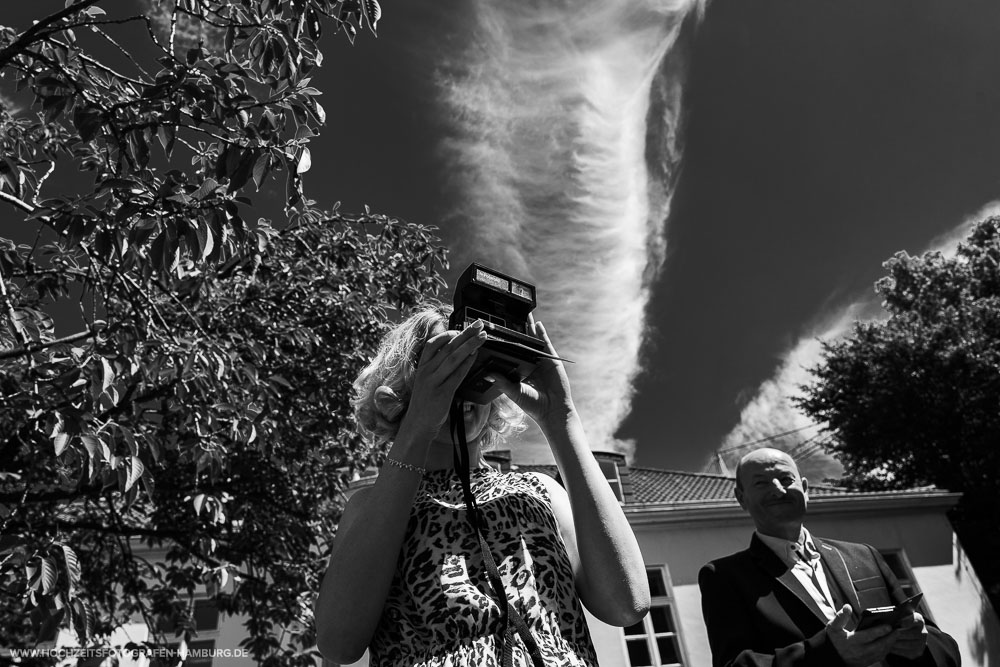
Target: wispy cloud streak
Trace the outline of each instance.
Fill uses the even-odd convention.
[[[738,458],[755,445],[743,446],[770,438],[766,445],[792,451],[807,439],[814,438],[811,443],[820,443],[819,428],[792,404],[792,397],[802,394],[799,387],[811,380],[809,369],[816,366],[822,359],[822,341],[832,342],[852,332],[854,322],[878,320],[886,317],[876,295],[860,296],[837,311],[825,313],[782,357],[773,376],[761,384],[754,396],[742,410],[739,423],[725,438],[719,449],[731,470]],[[992,202],[946,233],[932,240],[923,252],[935,251],[951,257],[976,223],[992,215],[1000,215],[1000,202]],[[814,479],[839,476],[843,472],[839,462],[817,447],[800,447],[797,452],[809,454],[799,461],[805,475]],[[718,460],[714,455],[705,467],[715,469]],[[773,438],[782,432],[788,435]]]
[[[450,134],[442,146],[458,203],[448,227],[462,230],[456,261],[463,263],[476,258],[539,286],[539,316],[553,335],[563,355],[576,361],[570,371],[577,403],[595,448],[631,452],[631,443],[614,440],[615,430],[628,411],[638,366],[650,284],[665,259],[664,225],[670,200],[672,178],[678,162],[677,137],[680,97],[678,37],[685,17],[697,6],[697,0],[599,0],[570,3],[531,3],[502,0],[476,0],[468,47],[445,63],[440,78],[442,98],[449,115]],[[546,451],[529,437],[518,457],[537,460],[550,458]]]

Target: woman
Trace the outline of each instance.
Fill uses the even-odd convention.
[[[459,479],[454,471],[449,411],[454,396],[486,338],[481,321],[460,332],[447,329],[446,310],[434,306],[416,313],[387,334],[374,360],[355,382],[355,412],[361,431],[375,440],[392,441],[386,460],[373,486],[357,491],[344,510],[316,607],[318,645],[325,658],[340,663],[355,662],[370,647],[371,666],[495,665],[503,614],[489,584],[477,536],[468,523]],[[506,596],[528,626],[546,665],[597,665],[579,601],[602,621],[623,627],[638,622],[649,609],[649,592],[641,553],[620,506],[589,449],[561,361],[543,360],[531,378],[520,384],[497,376],[504,394],[488,405],[463,404],[463,417],[471,468],[472,490],[485,519],[484,536],[500,571]],[[553,452],[566,488],[544,474],[498,473],[483,462],[482,450],[516,428],[521,418],[511,401],[539,426]],[[531,664],[520,640],[514,640],[514,665]],[[556,354],[541,324],[530,321],[531,332],[545,341],[552,356]]]

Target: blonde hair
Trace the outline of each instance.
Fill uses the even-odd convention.
[[[391,441],[395,438],[411,397],[417,362],[427,341],[436,326],[448,326],[449,307],[439,303],[428,303],[397,325],[390,329],[382,340],[374,358],[353,383],[352,405],[358,431],[366,438],[379,444]],[[485,451],[501,442],[508,436],[524,429],[524,414],[507,396],[501,395],[491,403],[489,415],[480,440],[481,448]]]

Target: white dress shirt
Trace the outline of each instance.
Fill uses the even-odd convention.
[[[757,533],[758,538],[776,554],[791,570],[793,574],[809,594],[829,621],[835,617],[837,613],[825,574],[820,555],[804,525],[801,529],[798,542],[791,542],[784,539]]]

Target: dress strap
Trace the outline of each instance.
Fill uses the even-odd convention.
[[[483,534],[485,519],[478,508],[471,486],[469,457],[462,410],[462,401],[457,399],[452,404],[450,417],[454,446],[454,464],[461,483],[466,504],[468,519],[478,539],[488,577],[501,610],[501,619],[504,630],[503,636],[498,638],[501,651],[501,667],[513,667],[513,644],[515,632],[522,639],[535,667],[545,667],[539,648],[526,623],[507,597],[499,570]]]

